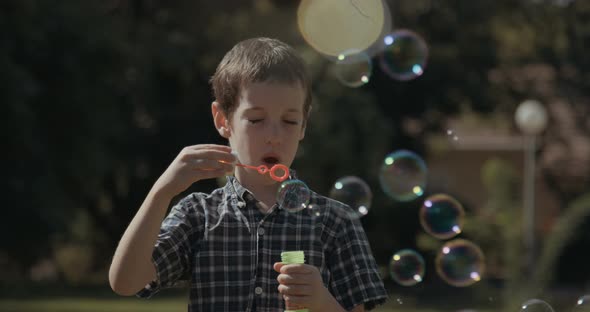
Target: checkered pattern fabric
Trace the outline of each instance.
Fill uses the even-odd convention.
[[[157,271],[157,279],[136,294],[140,297],[149,298],[162,289],[183,284],[190,288],[189,311],[237,311],[284,311],[284,301],[278,291],[277,273],[273,270],[273,263],[281,261],[281,251],[303,250],[305,254],[306,263],[319,268],[324,284],[339,303],[348,311],[362,303],[368,311],[386,300],[387,294],[381,280],[364,231],[358,219],[345,217],[352,212],[351,208],[337,201],[324,197],[313,192],[307,209],[296,212],[289,212],[276,205],[266,214],[261,213],[257,199],[233,177],[228,177],[228,183],[210,194],[193,193],[176,204],[163,222],[152,259]]]

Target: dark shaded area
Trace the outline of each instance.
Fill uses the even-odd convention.
[[[108,266],[117,242],[155,180],[184,146],[203,143],[224,143],[215,130],[210,116],[211,91],[208,81],[225,52],[237,41],[254,36],[276,37],[296,47],[307,59],[314,75],[314,109],[300,155],[293,166],[314,190],[327,195],[335,179],[353,174],[367,181],[374,193],[372,212],[362,219],[378,263],[384,267],[394,251],[407,247],[421,250],[428,265],[424,283],[412,288],[401,288],[386,280],[392,292],[411,297],[429,296],[433,303],[445,301],[445,293],[469,299],[483,307],[498,304],[481,293],[498,293],[505,281],[493,279],[469,289],[456,289],[444,284],[434,273],[434,253],[421,247],[417,240],[422,231],[417,215],[420,199],[405,203],[390,199],[380,190],[377,173],[383,156],[396,149],[409,149],[427,158],[429,136],[445,134],[447,118],[470,114],[506,120],[511,134],[519,134],[512,121],[514,109],[525,98],[534,97],[546,102],[552,123],[541,139],[539,174],[547,181],[562,207],[590,189],[590,156],[582,147],[589,143],[588,102],[590,62],[586,52],[590,35],[590,3],[576,0],[565,6],[556,6],[553,1],[389,1],[395,28],[408,28],[425,37],[431,53],[423,76],[407,82],[395,81],[378,69],[376,56],[371,83],[358,89],[347,89],[328,74],[328,63],[307,46],[296,28],[296,1],[182,1],[132,0],[86,1],[7,0],[0,3],[0,130],[4,145],[1,157],[4,165],[0,182],[4,207],[0,225],[4,234],[0,244],[0,285],[47,279],[72,285],[104,285]],[[558,283],[586,287],[588,278],[588,220],[568,245],[556,272]],[[200,181],[185,192],[212,190],[218,181]],[[480,231],[504,230],[516,227],[508,221],[499,221]],[[498,237],[481,235],[481,246],[492,246]],[[427,195],[447,188],[435,182],[427,187]],[[41,267],[45,260],[52,264],[34,275],[30,268]],[[479,207],[467,206],[468,215],[476,215]]]

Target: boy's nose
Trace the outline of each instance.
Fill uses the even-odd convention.
[[[266,132],[266,143],[268,144],[275,145],[280,144],[280,127],[277,125],[270,125]]]

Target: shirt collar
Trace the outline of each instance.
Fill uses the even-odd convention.
[[[244,200],[245,193],[250,194],[253,198],[253,194],[239,182],[235,176],[226,176],[227,182],[225,188],[225,193],[234,198],[236,196]],[[289,179],[297,179],[297,175],[294,169],[289,169],[289,175],[290,173]]]

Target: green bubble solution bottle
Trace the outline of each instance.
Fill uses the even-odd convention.
[[[281,262],[284,264],[301,264],[305,263],[305,259],[304,252],[302,251],[287,251],[281,253]],[[309,310],[295,305],[290,305],[286,303],[286,310],[283,312],[309,312]]]

